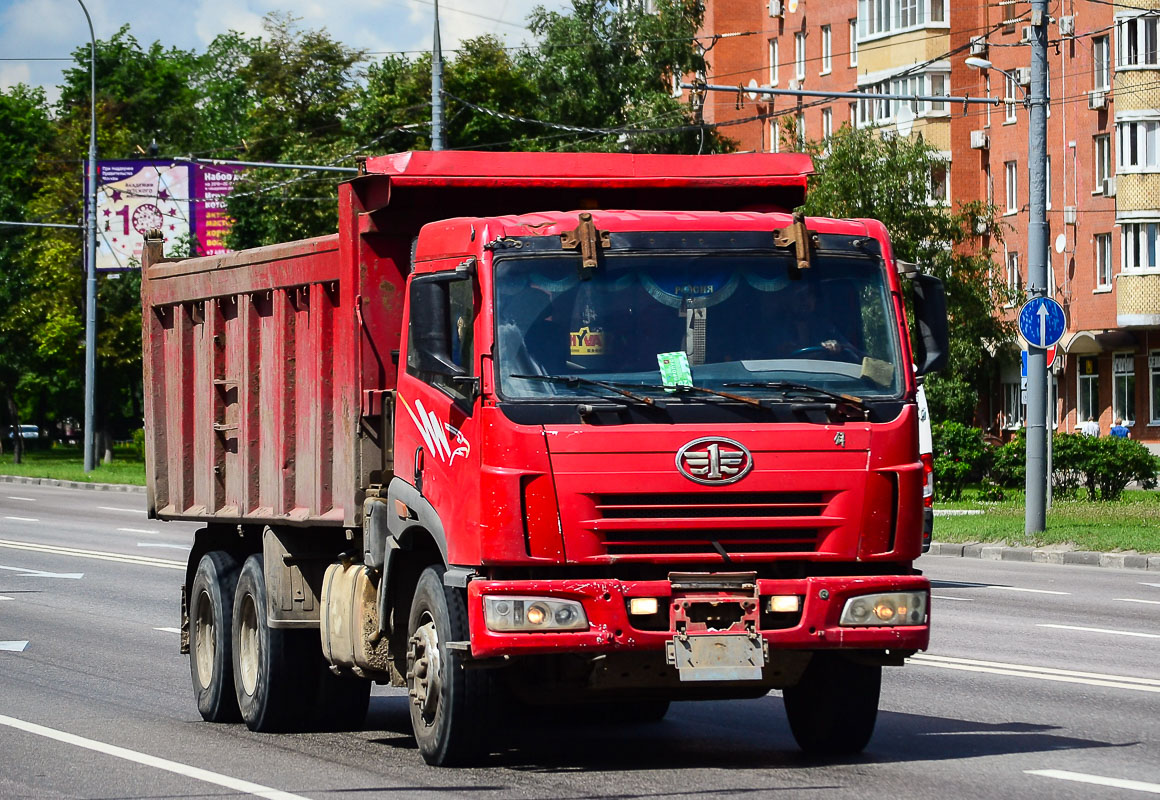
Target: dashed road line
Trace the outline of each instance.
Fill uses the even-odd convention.
[[[1146,604],[1160,605],[1160,600],[1153,600],[1130,598],[1116,598],[1116,601],[1123,602]]]
[[[1024,770],[1025,774],[1033,775],[1113,788],[1124,789],[1154,794],[1160,794],[1160,784],[1086,774],[1063,770]]]
[[[1098,633],[1113,635],[1118,635],[1142,638],[1149,638],[1160,639],[1160,634],[1097,628],[1089,627],[1042,623],[1037,625],[1037,627],[1085,632]]]
[[[306,800],[302,796],[162,758],[6,716],[0,714],[0,724],[11,728],[154,768],[222,787],[233,791],[273,800]]]
[[[145,529],[123,528],[117,528],[116,530],[120,532],[154,535],[159,535],[160,531]]]
[[[6,499],[13,500],[31,502],[37,502],[36,498],[32,498],[13,496],[7,496]]]
[[[11,521],[35,523],[40,521],[34,518],[28,518],[13,516],[5,516],[4,519]]]
[[[1070,595],[1070,592],[1038,589],[1001,585],[993,585],[988,588],[1019,592],[1044,594],[1053,595]]]
[[[926,654],[917,654],[908,659],[908,663],[915,665],[997,675],[1094,686],[1160,693],[1160,680],[1026,665]]]
[[[143,514],[147,513],[145,509],[141,509],[118,507],[112,507],[98,506],[97,509],[120,512],[133,513],[138,513]]]
[[[0,652],[22,652],[27,649],[30,641],[0,641]]]
[[[179,628],[171,627],[155,627],[154,630],[163,632],[179,634],[182,632]]]
[[[935,595],[931,595],[932,599],[947,600],[957,601],[974,602],[974,598],[968,598],[952,596]]]

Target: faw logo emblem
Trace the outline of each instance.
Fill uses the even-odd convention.
[[[733,440],[721,437],[704,437],[685,444],[678,452],[676,458],[676,466],[684,476],[695,482],[708,485],[719,485],[730,484],[740,480],[749,472],[753,465],[752,455],[745,446]]]

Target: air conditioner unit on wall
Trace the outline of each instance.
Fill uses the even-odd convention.
[[[1074,16],[1062,16],[1057,19],[1060,36],[1074,36]]]
[[[769,0],[768,11],[770,17],[781,17],[783,14],[783,5],[782,0]]]
[[[1103,194],[1107,197],[1116,197],[1116,176],[1110,176],[1103,179]]]
[[[1028,67],[1021,67],[1012,70],[1012,73],[1015,77],[1018,84],[1024,86],[1029,86],[1031,82],[1031,69]]]
[[[1022,43],[1031,43],[1034,38],[1034,32],[1032,26],[1023,26],[1021,29],[1020,39]]]
[[[1107,94],[1106,90],[1097,89],[1088,92],[1088,108],[1092,110],[1101,110],[1107,107]]]
[[[987,51],[987,39],[983,36],[976,36],[971,38],[970,45],[970,55],[985,55]]]
[[[989,134],[984,130],[972,130],[970,133],[970,147],[973,149],[985,150],[989,149]]]

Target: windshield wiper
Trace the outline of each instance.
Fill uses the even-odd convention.
[[[654,390],[663,390],[675,393],[698,392],[748,404],[757,407],[762,407],[762,403],[759,399],[703,387],[685,384],[679,384],[672,386],[630,383],[619,383],[615,386],[629,386]]]
[[[782,391],[788,393],[806,394],[830,398],[836,401],[853,405],[861,409],[866,409],[866,403],[864,399],[858,396],[834,392],[804,383],[789,381],[755,381],[751,382],[735,382],[725,383],[724,386],[755,388],[764,388]]]
[[[655,401],[651,398],[628,391],[606,382],[578,376],[554,375],[533,375],[512,374],[508,377],[529,380],[537,380],[554,383],[561,383],[573,388],[581,386],[588,387],[594,386],[610,391],[629,399],[651,406],[655,406]]]

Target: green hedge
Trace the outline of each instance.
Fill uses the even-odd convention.
[[[1083,496],[1090,500],[1118,500],[1129,483],[1138,482],[1145,488],[1155,488],[1160,470],[1160,461],[1142,444],[1133,440],[1113,437],[1091,437],[1080,434],[1054,433],[1052,440],[1052,477],[1053,495],[1061,497]],[[1013,440],[997,447],[986,444],[980,430],[953,421],[933,425],[935,489],[940,500],[958,500],[964,487],[970,484],[981,484],[989,499],[1002,499],[1002,488],[1021,488],[1025,486],[1026,443],[1021,431]]]

